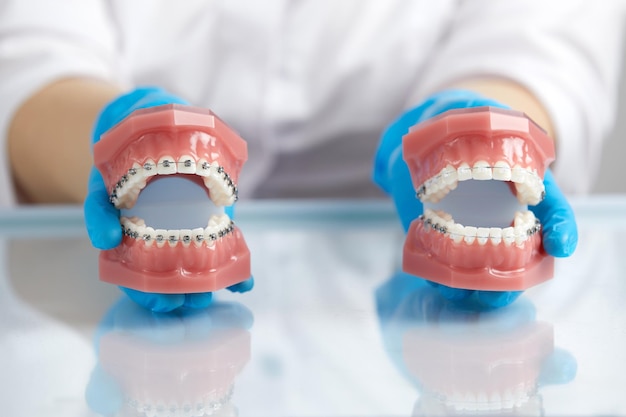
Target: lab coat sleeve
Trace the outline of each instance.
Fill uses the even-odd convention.
[[[451,18],[449,29],[441,40],[440,46],[421,75],[408,105],[414,105],[431,93],[465,79],[481,77],[497,77],[512,80],[524,86],[542,102],[553,121],[557,138],[557,161],[553,168],[558,182],[566,193],[584,193],[590,191],[597,170],[601,162],[601,145],[612,126],[616,112],[621,53],[623,9],[622,2],[617,0],[588,1],[584,0],[460,0]]]
[[[106,2],[101,0],[0,0],[0,138],[5,150],[0,155],[2,162],[0,166],[0,207],[15,203],[6,143],[7,134],[12,118],[19,107],[37,91],[56,80],[75,76],[114,80],[119,78],[120,71],[117,65],[115,32],[108,13]]]

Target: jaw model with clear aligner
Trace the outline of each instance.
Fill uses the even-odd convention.
[[[411,223],[404,248],[403,269],[407,272],[450,287],[494,291],[512,291],[523,290],[553,277],[554,261],[543,250],[541,238],[541,225],[527,206],[539,204],[545,195],[543,177],[548,166],[554,159],[554,144],[544,131],[522,113],[494,108],[483,107],[450,111],[416,126],[403,138],[403,155],[409,169],[418,198],[424,203],[424,215]]]
[[[250,253],[240,231],[224,212],[224,206],[232,205],[237,199],[237,180],[243,164],[247,159],[247,144],[210,110],[178,105],[167,105],[136,111],[106,133],[94,146],[94,161],[103,178],[113,204],[121,211],[122,243],[114,249],[102,252],[100,256],[100,278],[104,281],[145,292],[172,293],[210,292],[236,284],[250,278]]]

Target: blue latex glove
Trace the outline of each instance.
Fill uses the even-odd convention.
[[[119,221],[120,213],[111,203],[102,176],[95,167],[91,170],[88,186],[88,192],[84,205],[84,216],[89,237],[94,247],[103,250],[111,249],[119,245],[123,239]],[[92,139],[92,144],[97,142],[103,134],[136,110],[168,104],[188,104],[187,102],[157,87],[142,87],[120,96],[105,106],[96,122]],[[191,308],[205,308],[211,303],[212,293],[180,294],[164,294],[148,293],[122,287],[120,288],[135,302],[156,312],[167,312],[183,306]],[[243,282],[230,287],[230,291],[243,292],[250,290],[253,286],[253,279],[251,278]],[[226,213],[232,213],[232,208],[227,208]]]
[[[411,222],[423,213],[423,205],[416,197],[408,168],[402,159],[402,138],[412,126],[449,110],[487,106],[503,108],[509,107],[471,91],[459,90],[447,90],[431,96],[417,107],[406,112],[391,124],[383,134],[375,156],[373,174],[373,180],[392,198],[404,230],[407,231]],[[544,247],[548,254],[557,257],[570,256],[574,251],[578,241],[577,229],[573,211],[556,184],[550,171],[545,174],[544,184],[546,189],[546,198],[538,205],[530,208],[542,224]],[[494,291],[476,291],[449,287],[431,282],[446,299],[453,300],[462,300],[474,294],[481,303],[488,307],[500,307],[510,304],[520,295],[521,291],[508,292]]]

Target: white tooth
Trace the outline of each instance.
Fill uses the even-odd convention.
[[[209,220],[207,226],[210,227],[218,227],[219,223],[219,221],[218,223],[219,218],[217,215],[213,215]]]
[[[507,227],[502,229],[502,238],[504,242],[507,246],[512,244],[515,240],[515,232],[513,227]]]
[[[426,187],[428,191],[429,194],[436,194],[441,188],[441,184],[435,177],[427,182],[427,186]]]
[[[487,395],[486,393],[481,391],[481,392],[478,393],[477,398],[477,402],[479,403],[483,403],[483,404],[488,402]]]
[[[458,174],[454,167],[450,165],[447,165],[442,171],[442,179],[445,184],[449,187],[454,184],[458,183]]]
[[[129,218],[130,222],[137,226],[145,225],[145,221],[141,218],[137,216],[133,216]]]
[[[204,241],[204,228],[196,228],[191,231],[192,233],[192,239],[195,245],[197,246],[201,246]]]
[[[472,179],[472,170],[467,163],[461,163],[457,169],[457,173],[458,181],[464,181]]]
[[[188,155],[184,155],[179,158],[177,169],[179,173],[188,174],[196,174],[196,163],[194,158]]]
[[[515,241],[516,245],[521,246],[527,239],[527,233],[528,227],[514,227],[515,239]]]
[[[176,163],[173,157],[169,156],[164,156],[159,159],[157,169],[157,173],[160,175],[168,175],[175,174],[177,171]]]
[[[207,245],[212,246],[214,245],[218,237],[219,228],[218,228],[214,218],[213,216],[209,222],[209,224],[204,230],[204,235]],[[214,237],[215,239],[212,238]]]
[[[120,222],[122,225],[126,225],[130,223],[131,222],[130,218],[129,218],[125,216],[121,216],[120,218]]]
[[[510,181],[512,173],[511,172],[511,168],[507,162],[503,161],[499,161],[495,163],[493,170],[493,179],[503,181]]]
[[[142,236],[140,237],[144,240],[145,246],[149,247],[153,245],[155,238],[155,234],[156,236],[155,230],[151,227],[146,227],[144,232]]]
[[[143,172],[145,177],[149,177],[157,175],[157,167],[155,161],[152,159],[146,159],[148,160],[144,161],[143,168]]]
[[[190,244],[192,240],[192,230],[188,229],[181,229],[180,232],[180,240],[184,247],[188,247]]]
[[[464,227],[463,225],[459,223],[455,223],[450,230],[450,236],[452,240],[456,243],[460,243],[464,238]]]
[[[477,228],[473,226],[466,226],[464,229],[464,240],[467,244],[471,244],[475,241],[477,232]]]
[[[487,242],[489,238],[489,228],[481,227],[480,226],[477,230],[477,240],[479,245],[485,245]]]
[[[511,181],[517,183],[524,183],[526,179],[526,170],[518,165],[516,165],[512,168],[511,173]]]
[[[472,171],[472,175],[473,179],[478,180],[491,180],[493,177],[492,171],[489,165],[486,161],[477,161],[474,165]]]
[[[168,231],[164,229],[156,229],[155,232],[155,239],[157,246],[157,247],[162,248],[165,244],[167,240],[167,233]]]
[[[524,213],[520,212],[521,211],[517,211],[515,212],[514,221],[514,227],[522,227],[526,225],[526,219]]]
[[[145,179],[142,166],[137,163],[133,163],[132,167],[128,170],[127,176],[128,180],[126,185],[127,185],[129,189],[133,189],[137,187],[143,188],[145,185]],[[143,181],[143,186],[140,185]]]
[[[207,177],[210,175],[211,171],[211,165],[206,159],[200,158],[202,159],[199,159],[196,165],[196,174],[203,177]]]
[[[527,212],[526,210],[523,214],[524,219],[527,225],[532,226],[535,224],[536,218],[533,212],[529,210]]]
[[[496,246],[501,243],[502,239],[502,229],[497,227],[491,227],[493,228],[489,228],[489,234],[491,243]]]
[[[230,194],[232,195],[226,197],[223,205],[225,206],[229,206],[234,204],[236,202],[235,200],[235,196],[234,194]]]
[[[170,247],[173,247],[177,245],[179,240],[180,240],[180,230],[167,230],[167,233],[166,238],[168,243]]]
[[[143,225],[138,225],[135,230],[136,230],[138,238],[138,239],[142,239],[143,236],[146,232],[146,226],[142,224]]]
[[[440,200],[439,196],[437,195],[435,196],[431,196],[425,201],[427,201],[434,204],[438,203]]]
[[[441,190],[438,190],[430,196],[430,200],[434,202],[442,201],[440,200],[446,195],[445,191]]]
[[[453,219],[451,215],[452,214],[446,213],[447,212],[441,210],[437,210],[436,213],[439,217],[446,221],[452,221]]]
[[[448,233],[451,231],[454,225],[454,222],[452,221],[446,221],[445,220],[444,225]]]
[[[220,220],[224,227],[226,227],[230,222],[230,217],[225,213],[224,213],[220,216]]]
[[[434,210],[430,209],[426,209],[424,212],[424,216],[427,218],[431,218],[436,214]]]

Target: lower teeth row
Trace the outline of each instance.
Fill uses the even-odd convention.
[[[505,244],[510,244],[514,242],[520,243],[541,231],[541,225],[538,219],[535,219],[534,225],[527,229],[520,231],[516,228],[510,227],[502,229],[492,228],[501,230],[498,236],[491,236],[489,232],[493,229],[485,228],[475,228],[477,231],[476,235],[468,235],[460,233],[455,233],[449,226],[435,222],[431,218],[421,215],[418,219],[423,222],[425,231],[431,230],[447,236],[457,242],[464,240],[468,243],[473,243],[475,239],[480,243],[484,243],[488,240],[495,244],[499,244],[502,240]]]
[[[194,236],[189,233],[180,234],[179,236],[173,235],[169,235],[166,233],[158,233],[154,235],[154,237],[149,234],[140,235],[138,231],[131,228],[128,228],[123,225],[121,226],[123,235],[135,239],[142,240],[148,244],[154,241],[157,245],[166,243],[166,242],[172,246],[180,242],[186,245],[193,242],[199,245],[206,241],[207,242],[214,242],[232,233],[234,229],[234,222],[230,221],[227,226],[213,233],[206,235],[198,234]]]

